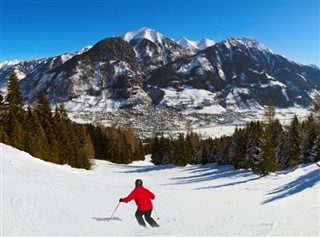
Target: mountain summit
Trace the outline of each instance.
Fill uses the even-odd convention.
[[[146,39],[156,44],[161,44],[165,37],[160,33],[152,29],[146,27],[142,27],[134,31],[128,32],[122,35],[121,38],[122,38],[126,41],[129,42],[132,40],[137,40]]]
[[[144,27],[137,30],[131,32],[125,33],[122,37],[123,39],[131,44],[135,51],[136,55],[140,62],[142,67],[143,73],[146,75],[152,71],[167,64],[180,58],[189,55],[190,53],[175,42],[169,38],[154,30],[149,28]]]
[[[211,40],[206,38],[201,40],[202,41],[192,41],[184,37],[174,41],[179,44],[179,45],[193,53],[196,53],[200,51],[205,49],[206,48],[214,45],[215,43],[215,42]]]
[[[52,103],[66,102],[68,110],[96,110],[107,111],[118,108],[129,108],[139,106],[152,106],[182,110],[191,109],[199,109],[216,104],[231,110],[262,108],[271,98],[277,107],[308,106],[312,103],[312,92],[320,86],[320,72],[319,68],[296,63],[276,53],[253,38],[247,37],[238,39],[231,37],[220,42],[204,39],[200,41],[191,41],[184,37],[176,41],[152,29],[144,27],[134,31],[128,32],[119,37],[112,37],[101,40],[93,46],[86,47],[75,53],[65,54],[45,59],[37,59],[30,61],[21,61],[5,62],[0,64],[0,89],[5,96],[7,80],[11,72],[17,73],[26,102],[31,103],[41,91],[45,92]]]

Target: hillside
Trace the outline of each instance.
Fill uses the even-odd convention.
[[[4,144],[0,144],[1,162],[1,236],[111,236],[320,236],[319,207],[320,175],[319,168],[313,163],[300,166],[295,170],[278,171],[266,177],[261,178],[246,170],[235,170],[230,166],[220,166],[213,164],[202,166],[189,166],[182,168],[171,166],[154,166],[148,159],[128,165],[117,165],[109,162],[96,160],[92,172],[47,163]],[[134,214],[136,208],[133,203],[121,204],[111,220],[110,217],[117,204],[120,197],[124,197],[132,190],[136,178],[141,178],[147,187],[156,194],[154,218],[160,223],[160,229],[141,228],[137,225]]]

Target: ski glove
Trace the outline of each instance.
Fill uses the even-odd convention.
[[[120,197],[119,202],[123,202],[123,198],[121,198]]]

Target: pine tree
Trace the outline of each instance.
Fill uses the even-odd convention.
[[[35,104],[34,105],[34,111],[38,118],[41,125],[46,133],[47,134],[51,133],[52,131],[54,122],[53,121],[53,115],[49,100],[48,99],[44,92],[41,92],[37,99]]]
[[[46,135],[40,123],[37,118],[32,111],[32,110],[29,106],[27,114],[27,121],[28,121],[25,126],[26,131],[25,142],[25,150],[33,156],[41,159],[46,160],[49,155],[49,145],[47,141]]]
[[[20,88],[18,79],[15,73],[12,73],[9,78],[8,83],[8,94],[7,99],[9,102],[9,112],[12,114],[16,115],[18,120],[22,119],[24,115],[23,105],[24,107],[23,100],[23,96]]]
[[[73,157],[72,161],[76,163],[72,166],[78,168],[90,169],[92,164],[91,161],[90,155],[92,156],[94,155],[92,150],[89,151],[88,148],[90,148],[86,142],[87,142],[87,134],[86,127],[83,125],[74,123],[70,123],[70,120],[69,122],[69,126],[73,129],[74,133],[74,135],[71,140],[72,142],[71,146],[73,150],[73,154],[70,155],[72,156],[73,155]]]
[[[258,155],[252,168],[253,171],[261,176],[265,176],[272,172],[276,171],[278,168],[278,164],[276,160],[276,156],[274,143],[272,138],[272,134],[268,130],[263,132],[261,139],[260,153]]]
[[[187,134],[186,140],[187,144],[186,144],[188,149],[191,154],[190,160],[190,164],[195,164],[200,159],[201,153],[201,140],[200,136],[197,133],[193,132],[189,132],[191,133]]]
[[[276,156],[277,161],[278,161],[283,169],[288,168],[292,168],[296,166],[300,163],[300,142],[301,144],[300,138],[301,140],[300,133],[300,125],[297,117],[295,116],[292,121],[290,125],[280,136],[277,141]]]
[[[160,148],[159,140],[157,136],[155,136],[152,142],[151,155],[151,162],[155,164],[156,165],[157,165],[161,164],[161,160],[159,152]]]
[[[294,117],[289,127],[287,141],[285,144],[285,148],[287,152],[288,156],[288,167],[293,167],[297,166],[300,162],[299,153],[300,155],[300,125],[297,116],[294,116]]]
[[[262,130],[263,132],[262,127],[259,122],[250,122],[248,129],[248,140],[246,148],[246,161],[249,165],[249,167],[254,168],[255,164],[260,161],[259,160],[259,159],[261,151],[261,144]]]
[[[7,105],[6,105],[3,97],[0,91],[0,142],[2,143],[9,144],[9,137],[6,130],[6,126],[8,123],[8,110]]]
[[[185,140],[184,135],[180,133],[177,140],[176,139],[174,147],[175,159],[175,164],[179,166],[185,166],[190,163],[191,157],[191,156],[186,147],[186,143]]]
[[[65,119],[62,114],[61,107],[60,109],[57,105],[55,109],[54,115],[51,115],[51,109],[44,109],[47,118],[42,121],[46,128],[54,134],[52,140],[56,143],[59,148],[58,154],[52,157],[52,162],[59,164],[68,164],[74,167],[76,166],[76,162],[74,160],[74,151],[73,147],[75,144],[74,138],[75,139],[74,131],[69,122],[69,120]],[[47,106],[42,107],[46,108]]]
[[[205,165],[206,164],[215,162],[215,158],[213,150],[214,145],[214,141],[212,138],[208,138],[201,142],[201,149],[200,147],[201,152],[201,156],[198,158],[197,163],[197,164],[201,164]]]
[[[306,121],[303,122],[301,126],[302,127],[301,132],[302,130],[301,137],[301,145],[300,158],[301,162],[310,162],[315,160],[314,154],[315,156],[315,154],[313,150],[315,145],[317,141],[317,136],[319,135],[317,127],[314,117],[312,112],[307,118]]]
[[[279,135],[276,141],[276,151],[275,149],[276,155],[276,161],[279,163],[280,167],[284,169],[288,167],[288,162],[289,158],[287,152],[285,148],[286,148],[286,140],[288,136],[288,132],[284,131],[282,131]]]
[[[213,150],[214,155],[214,158],[219,164],[224,165],[228,165],[232,164],[229,154],[229,152],[231,141],[231,137],[227,136],[223,136],[215,140],[214,151]]]
[[[246,164],[245,158],[246,156],[247,136],[246,131],[247,130],[243,129],[236,128],[231,138],[231,141],[228,153],[232,163],[236,169],[244,168],[248,168]]]
[[[47,140],[49,147],[48,156],[46,157],[46,161],[54,162],[55,163],[60,164],[61,162],[59,156],[60,148],[56,138],[57,132],[54,127],[55,126],[54,122],[53,115],[49,100],[48,99],[44,92],[41,92],[34,104],[33,107],[33,111],[46,135]]]
[[[8,120],[7,133],[10,139],[10,145],[22,150],[24,149],[24,139],[25,133],[24,129],[25,117],[25,112],[23,108],[24,104],[23,103],[23,97],[20,88],[18,79],[15,74],[16,73],[12,73],[9,78],[8,83],[8,97],[9,107]]]
[[[320,133],[316,138],[313,146],[311,150],[311,158],[310,156],[311,161],[316,162],[320,161]]]
[[[275,147],[276,145],[276,141],[283,130],[283,128],[279,120],[277,119],[276,119],[272,121],[270,125],[269,123],[266,127],[266,131],[270,133],[271,139]]]

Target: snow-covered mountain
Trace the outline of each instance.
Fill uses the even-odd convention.
[[[262,178],[247,170],[236,170],[230,166],[219,166],[213,163],[205,166],[196,165],[183,168],[170,165],[154,166],[148,159],[127,165],[114,164],[106,161],[95,160],[93,170],[89,171],[49,163],[33,157],[26,153],[0,143],[1,157],[1,235],[6,236],[319,236],[319,207],[320,176],[319,168],[313,163],[302,165],[293,171],[279,171]],[[137,207],[132,203],[121,203],[112,217],[110,217],[118,204],[118,200],[128,195],[134,186],[134,181],[138,178],[143,179],[145,187],[151,190],[155,195],[153,217],[159,224],[160,228],[140,228],[134,216]]]
[[[182,38],[176,42],[153,29],[141,28],[134,31],[128,32],[119,37],[113,37],[104,39],[75,53],[61,55],[45,59],[37,59],[30,61],[15,61],[0,63],[0,90],[6,93],[6,82],[11,72],[16,72],[20,81],[24,96],[27,102],[31,102],[42,90],[47,94],[52,103],[62,102],[66,103],[69,110],[91,110],[108,111],[115,108],[125,108],[139,106],[155,106],[183,110],[191,108],[196,109],[218,104],[226,109],[244,110],[255,108],[261,109],[271,98],[277,107],[285,108],[295,106],[309,106],[312,102],[312,92],[320,86],[320,72],[319,68],[303,65],[292,61],[276,53],[253,38],[248,37],[237,39],[232,37],[217,43],[207,39],[196,42]]]
[[[159,68],[182,57],[189,55],[189,52],[172,40],[158,32],[152,29],[146,28],[144,27],[137,30],[131,32],[125,33],[122,37],[123,39],[131,44],[134,49],[141,64],[142,70],[145,75],[149,73],[155,69]]]
[[[147,84],[151,87],[159,88],[163,91],[170,87],[179,91],[187,87],[206,90],[214,93],[222,106],[231,109],[245,109],[260,108],[271,100],[277,107],[308,106],[312,101],[311,91],[320,86],[320,70],[309,66],[305,66],[291,61],[275,53],[259,42],[251,38],[243,38],[241,39],[229,38],[203,50],[191,57],[186,57],[168,64],[161,68],[153,71],[147,78]],[[156,100],[162,102],[161,98]]]
[[[83,96],[95,98],[90,106],[100,103],[102,99],[104,102],[109,98],[124,100],[123,106],[130,106],[133,99],[136,104],[143,104],[148,102],[146,93],[141,89],[143,84],[142,72],[141,67],[137,58],[135,52],[129,43],[118,37],[112,37],[100,41],[84,53],[76,55],[64,63],[50,70],[45,71],[44,74],[39,74],[27,76],[21,83],[23,90],[30,92],[25,94],[26,99],[30,101],[42,91],[46,91],[50,100],[54,102],[66,102],[73,99],[83,98]]]
[[[41,58],[28,61],[14,60],[10,61],[6,61],[0,64],[0,91],[6,92],[6,83],[9,76],[12,72],[15,72],[19,80],[25,79],[27,77],[31,77],[38,78],[43,76],[46,72],[51,70],[63,64],[74,56],[80,54],[84,53],[89,50],[92,46],[87,46],[74,53],[67,53],[53,57],[47,58]]]
[[[214,45],[215,43],[215,42],[211,40],[206,38],[199,41],[192,41],[184,37],[174,41],[184,48],[188,50],[192,53],[194,54],[200,51],[205,49],[206,48]]]

